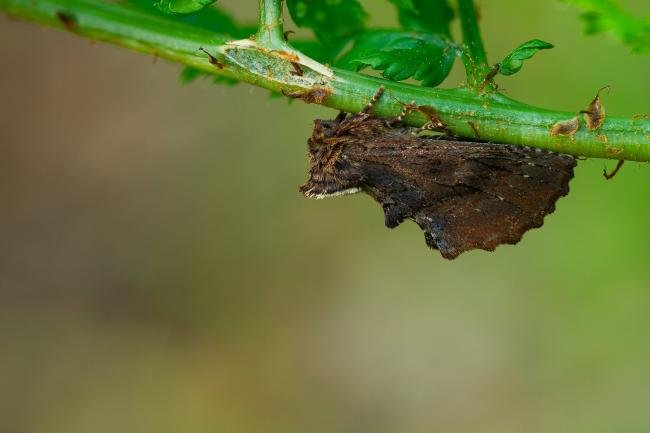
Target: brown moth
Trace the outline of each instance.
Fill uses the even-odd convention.
[[[351,115],[341,113],[335,120],[316,120],[312,136],[308,141],[310,162],[309,179],[299,190],[309,198],[322,198],[364,191],[383,206],[386,227],[394,228],[407,219],[413,220],[424,231],[426,244],[440,252],[445,259],[453,259],[463,252],[474,249],[493,251],[499,244],[516,244],[527,230],[542,226],[544,217],[554,210],[557,199],[567,194],[576,162],[573,157],[535,149],[488,143],[452,140],[416,135],[417,129],[379,119],[368,113],[380,92],[362,113]]]

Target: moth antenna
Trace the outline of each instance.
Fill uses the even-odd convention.
[[[368,113],[382,96],[385,90],[385,86],[381,85],[375,94],[366,106],[362,111],[362,113]]]

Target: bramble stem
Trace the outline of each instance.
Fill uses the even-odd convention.
[[[475,127],[482,140],[544,148],[577,156],[642,161],[650,161],[650,120],[608,117],[598,131],[589,131],[583,123],[573,136],[550,136],[551,127],[557,122],[570,119],[589,102],[578,103],[573,113],[548,110],[523,104],[496,93],[480,95],[470,89],[433,89],[385,80],[336,68],[330,69],[311,60],[268,45],[270,40],[229,42],[226,36],[123,5],[94,0],[0,0],[0,9],[15,17],[70,31],[78,35],[119,45],[191,66],[206,72],[228,77],[278,92],[292,93],[320,89],[326,97],[311,100],[342,111],[355,112],[361,111],[380,85],[384,85],[388,96],[381,99],[374,109],[376,115],[389,118],[397,116],[402,109],[401,101],[410,101],[433,107],[452,132],[460,137],[475,138]],[[428,120],[420,114],[413,114],[404,119],[409,125],[420,126]],[[272,9],[263,19],[273,16],[276,23],[279,0],[259,3]],[[216,65],[198,47],[205,47],[220,63]],[[276,43],[282,27],[273,29],[272,45]],[[304,75],[295,74],[296,62],[303,68]]]
[[[263,45],[269,47],[280,47],[284,45],[283,22],[283,16],[282,12],[283,0],[259,0],[259,28],[257,34],[257,40]]]
[[[483,81],[484,77],[489,69],[487,57],[481,37],[475,5],[473,0],[458,0],[458,7],[464,43],[468,51],[469,57],[469,68],[466,62],[466,66],[469,84],[475,87]]]

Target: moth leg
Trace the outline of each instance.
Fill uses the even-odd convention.
[[[397,124],[401,124],[406,116],[411,112],[418,109],[418,104],[414,100],[409,103],[403,104],[403,108],[400,114],[395,118],[391,120],[387,120],[386,123],[387,126],[390,127]]]
[[[340,111],[334,120],[338,122],[341,122],[346,119],[348,113],[344,111]]]
[[[443,132],[448,135],[451,135],[449,130],[447,126],[440,118],[435,108],[431,106],[425,105],[421,105],[417,107],[418,111],[425,116],[428,120],[420,129],[420,131],[431,131],[429,130],[439,131]]]
[[[429,131],[433,130],[440,131],[449,132],[447,126],[438,119],[433,119],[428,121],[422,126],[420,128],[421,131]]]
[[[381,85],[375,94],[364,108],[361,113],[369,113],[369,112],[374,106],[381,97],[385,90],[385,86]]]

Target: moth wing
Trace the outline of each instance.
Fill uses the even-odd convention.
[[[461,157],[464,161],[454,173],[456,184],[462,193],[423,208],[414,214],[414,220],[425,232],[425,239],[428,245],[439,250],[444,257],[451,259],[468,250],[477,249],[492,251],[500,244],[514,244],[520,241],[525,231],[542,226],[546,215],[554,212],[556,201],[569,192],[568,182],[572,179],[575,159],[565,155],[539,152],[532,149],[522,149],[501,145],[485,145],[491,148],[489,152],[479,152]]]
[[[575,161],[573,157],[524,148],[496,144],[461,142],[433,142],[429,139],[431,149],[413,146],[392,161],[389,176],[369,176],[367,192],[383,205],[387,227],[394,227],[407,218],[415,221],[425,233],[426,244],[439,250],[444,258],[451,259],[468,250],[477,249],[492,251],[500,244],[516,244],[527,230],[541,226],[546,215],[554,211],[557,199],[568,193],[568,184],[573,175]]]

